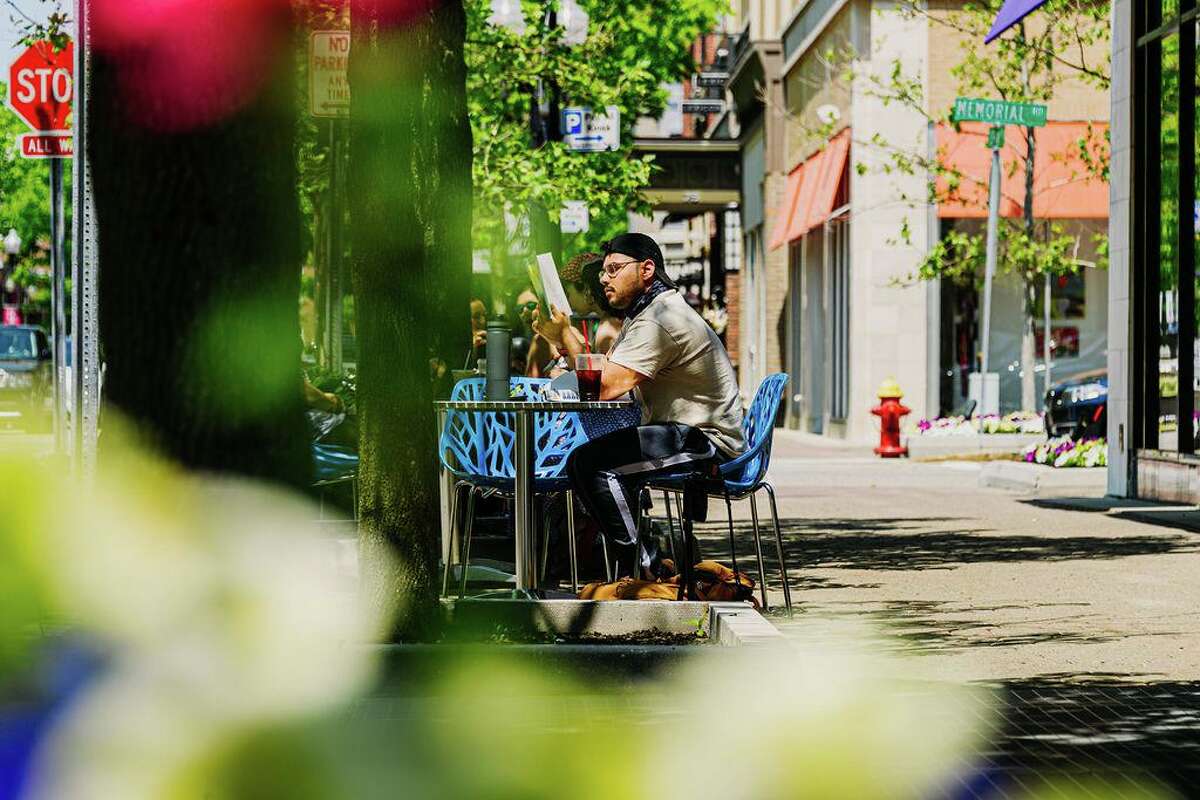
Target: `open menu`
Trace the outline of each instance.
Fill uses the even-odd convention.
[[[561,311],[570,318],[573,314],[564,288],[561,282],[552,254],[548,253],[543,253],[538,255],[534,264],[530,264],[528,268],[531,282],[534,290],[543,308],[548,313],[551,306]]]

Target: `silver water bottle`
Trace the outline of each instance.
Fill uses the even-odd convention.
[[[508,400],[510,395],[509,390],[509,374],[511,359],[511,331],[505,318],[492,318],[487,325],[486,360],[487,373],[486,400]]]

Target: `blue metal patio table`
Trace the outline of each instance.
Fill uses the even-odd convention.
[[[533,540],[535,460],[534,414],[552,412],[614,412],[626,409],[634,403],[629,401],[538,400],[507,400],[435,401],[440,425],[444,425],[444,417],[447,411],[510,413],[514,415],[515,439],[513,461],[515,475],[514,486],[515,568],[515,594],[527,596],[537,591],[536,553]]]

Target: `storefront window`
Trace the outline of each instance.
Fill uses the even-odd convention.
[[[1135,198],[1134,242],[1135,254],[1132,274],[1134,333],[1132,361],[1135,446],[1151,458],[1156,450],[1192,455],[1198,451],[1196,434],[1198,326],[1196,305],[1200,223],[1200,155],[1197,151],[1198,90],[1196,0],[1136,4],[1136,56],[1133,131],[1136,151],[1142,153],[1132,179]]]
[[[1191,103],[1193,110],[1193,170],[1192,187],[1193,207],[1184,211],[1192,214],[1193,272],[1193,285],[1191,319],[1193,326],[1191,330],[1193,338],[1200,332],[1200,305],[1195,302],[1196,297],[1200,297],[1200,150],[1196,146],[1195,128],[1200,124],[1200,74],[1193,68],[1193,79],[1191,83]],[[1196,413],[1200,405],[1193,402],[1191,427],[1193,447],[1191,452],[1200,452],[1200,421]],[[1196,364],[1200,359],[1200,338],[1193,339],[1192,345],[1193,381],[1193,399],[1197,396],[1197,376],[1200,376],[1200,369],[1196,369]],[[1200,23],[1194,23],[1191,28],[1193,53],[1200,40]]]

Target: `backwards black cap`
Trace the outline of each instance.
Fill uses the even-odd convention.
[[[632,232],[619,235],[602,244],[601,249],[606,254],[618,253],[640,261],[651,260],[655,266],[655,276],[667,286],[672,289],[676,289],[677,285],[666,273],[663,256],[660,248],[653,238],[645,234]]]

